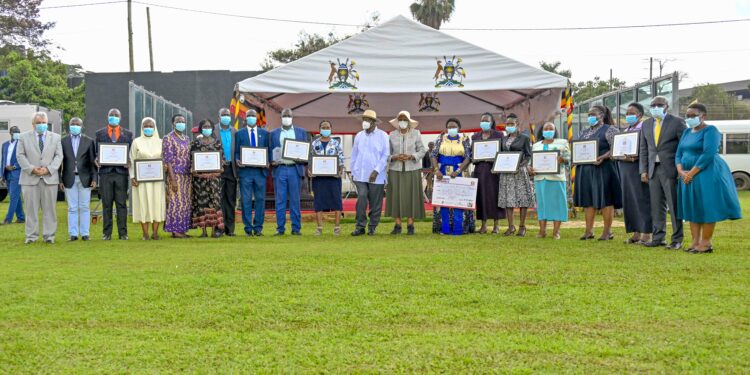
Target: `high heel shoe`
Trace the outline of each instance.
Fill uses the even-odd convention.
[[[604,232],[600,238],[598,238],[598,241],[604,241],[611,240],[614,238],[614,234],[613,233],[605,234]]]
[[[487,228],[483,226],[484,227],[481,227],[479,231],[476,233],[481,234],[486,234],[487,232]]]
[[[704,254],[713,253],[713,247],[711,246],[705,250],[701,250],[695,249],[690,250],[689,253],[694,254]]]
[[[526,227],[524,226],[520,226],[518,232],[517,236],[520,237],[525,237],[526,233]]]
[[[583,233],[585,234],[578,239],[583,240],[587,240],[594,239],[594,237],[593,233],[589,234]]]
[[[493,236],[494,235],[499,234],[500,229],[498,228],[500,227],[495,226],[492,231]]]
[[[504,233],[503,235],[506,236],[510,236],[516,233],[516,229],[515,226],[510,226]]]

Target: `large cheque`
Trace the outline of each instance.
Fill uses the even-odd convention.
[[[435,176],[432,199],[432,205],[443,207],[465,209],[472,210],[476,210],[476,199],[478,179],[474,178],[465,178],[461,177],[451,178],[447,177],[440,180]]]

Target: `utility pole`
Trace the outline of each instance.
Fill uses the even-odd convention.
[[[129,64],[130,72],[134,72],[134,63],[133,42],[132,19],[132,0],[128,0],[127,4],[128,8],[128,32],[129,54]]]
[[[652,80],[653,78],[653,57],[650,57],[649,76],[649,80]]]
[[[609,73],[609,87],[610,91],[612,90],[613,86],[613,73],[612,68],[610,68]]]
[[[150,71],[153,72],[154,70],[154,62],[153,58],[152,41],[151,25],[150,14],[150,7],[147,7],[146,10],[147,15],[148,35],[149,56],[150,60]]]

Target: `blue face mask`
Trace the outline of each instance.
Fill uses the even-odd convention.
[[[544,138],[549,140],[554,138],[555,132],[554,130],[546,130],[542,132],[542,134]]]
[[[120,118],[116,116],[109,116],[108,119],[108,124],[112,126],[119,126],[120,122]]]
[[[144,135],[148,137],[149,137],[153,136],[155,131],[154,128],[144,128],[143,131]]]
[[[662,107],[653,107],[649,109],[651,113],[654,117],[663,118],[664,116],[664,108]]]
[[[257,122],[257,118],[255,117],[248,117],[246,121],[248,125],[253,126],[255,126]]]
[[[447,131],[448,135],[454,137],[458,134],[458,128],[449,128]]]
[[[201,133],[206,137],[208,137],[212,135],[212,133],[213,129],[201,129]]]
[[[512,134],[516,132],[517,128],[516,126],[508,126],[507,125],[506,130],[509,134]]]
[[[633,125],[637,123],[638,117],[635,115],[626,115],[626,121],[629,125]]]
[[[37,133],[42,134],[47,131],[48,127],[48,124],[46,123],[36,124],[35,128],[37,132]]]
[[[480,126],[483,131],[488,131],[490,129],[491,125],[491,123],[486,121],[482,121],[484,122],[480,122]]]
[[[694,128],[700,125],[701,124],[701,120],[700,117],[696,117],[689,117],[685,119],[685,121],[688,127],[693,128]]]
[[[588,116],[588,123],[590,126],[594,126],[598,124],[598,118],[595,116]]]
[[[221,115],[220,120],[221,125],[226,126],[227,126],[230,124],[231,120],[231,116],[222,116]]]
[[[13,133],[12,135],[12,139],[15,140],[19,140],[20,138],[20,133]]]
[[[331,133],[331,130],[329,129],[321,129],[320,131],[320,135],[323,137],[330,137]]]
[[[69,128],[70,133],[73,135],[77,136],[81,134],[82,127],[78,125],[70,125]]]
[[[184,132],[186,128],[186,124],[184,123],[176,123],[175,125],[175,129],[179,132]]]

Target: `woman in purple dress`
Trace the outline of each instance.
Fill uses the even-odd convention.
[[[166,135],[163,140],[163,151],[164,163],[167,168],[168,179],[167,184],[167,195],[166,218],[164,230],[171,233],[174,238],[188,238],[187,232],[191,227],[191,152],[190,139],[186,133],[186,121],[184,115],[176,115],[172,117],[173,131]]]

